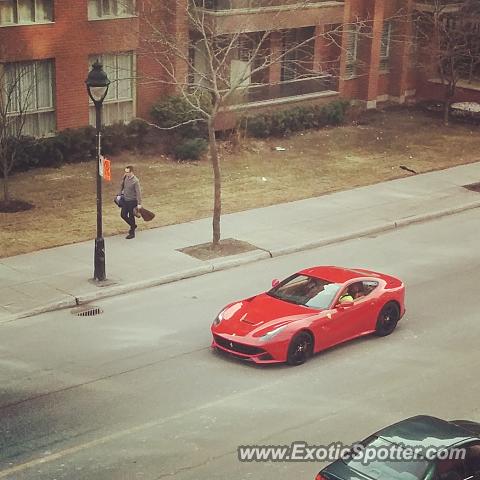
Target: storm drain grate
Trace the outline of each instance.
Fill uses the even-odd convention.
[[[77,309],[72,309],[71,313],[77,316],[86,317],[95,316],[100,314],[104,312],[103,311],[100,307],[88,306],[90,307],[84,307]]]
[[[463,185],[463,187],[467,189],[475,192],[480,193],[480,182],[476,182],[478,183],[475,183],[467,185]]]

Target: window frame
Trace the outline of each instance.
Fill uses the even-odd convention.
[[[391,40],[393,28],[393,23],[390,21],[385,21],[383,24],[383,28],[380,43],[379,68],[380,72],[389,72],[390,68]]]
[[[45,24],[54,23],[55,19],[54,14],[54,0],[32,0],[32,9],[33,7],[32,15],[34,19],[33,21],[28,21],[20,20],[19,15],[19,0],[11,0],[12,11],[13,21],[11,22],[5,23],[0,20],[0,28],[4,27],[21,26],[30,25]],[[39,7],[40,2],[45,5],[50,13],[50,18],[46,20],[38,18],[38,12],[42,10]]]
[[[7,113],[7,118],[11,119],[23,115],[25,119],[36,117],[36,128],[38,135],[29,130],[25,130],[26,120],[24,123],[22,134],[38,137],[45,137],[54,136],[56,129],[56,116],[55,93],[56,89],[55,82],[55,64],[54,59],[44,59],[24,62],[6,62],[0,65],[6,74],[4,78],[8,78],[8,68],[18,69],[27,68],[32,68],[33,85],[31,87],[34,92],[33,94],[34,108],[26,105],[23,107],[15,107]],[[48,77],[45,81],[49,91],[49,106],[40,106],[40,93],[39,71],[40,65],[46,65],[48,69]],[[46,114],[52,114],[51,122],[54,128],[50,131],[41,131],[40,126],[40,116]],[[18,73],[14,72],[14,75],[18,83],[11,95],[21,98],[20,102],[30,103],[31,100],[23,99],[22,87],[23,89],[22,81],[18,77]],[[25,70],[21,75],[30,75],[31,73]]]
[[[359,33],[358,29],[350,29],[345,32],[347,36],[346,42],[345,55],[345,71],[344,69],[346,79],[352,79],[358,76],[357,68],[358,62],[359,38]]]
[[[109,91],[103,103],[104,121],[105,126],[120,122],[127,123],[135,118],[136,108],[136,56],[133,50],[119,52],[107,52],[100,54],[89,56],[89,64],[92,64],[97,59],[103,64],[104,68],[110,69],[113,67],[105,62],[105,56],[112,56],[115,60],[115,75],[112,79],[111,73],[107,72],[110,82]],[[125,106],[131,104],[132,112],[130,120],[116,120],[112,123],[105,120],[107,117],[105,109],[117,107],[117,115],[122,105]],[[130,71],[131,76],[124,78],[119,75],[119,57],[124,56],[129,58],[131,70]],[[119,81],[126,79],[130,79],[130,97],[121,97],[119,91]],[[90,119],[89,124],[93,126],[95,117],[93,100],[89,99],[89,115]],[[113,87],[117,90],[114,98],[109,97]]]
[[[87,8],[88,12],[88,21],[106,20],[136,17],[136,0],[92,0],[88,0]],[[131,13],[118,13],[119,9],[119,4],[122,2],[129,2],[130,4]],[[109,5],[112,5],[116,6],[117,13],[103,13],[105,1],[109,2]]]

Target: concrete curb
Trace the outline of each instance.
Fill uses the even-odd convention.
[[[257,261],[296,253],[375,234],[389,231],[406,226],[447,216],[480,207],[480,200],[468,204],[423,214],[416,215],[394,221],[390,221],[351,233],[340,235],[311,242],[270,250],[257,250],[240,255],[233,258],[222,259],[191,269],[176,273],[163,276],[153,279],[122,285],[117,285],[109,287],[103,287],[97,291],[45,305],[19,314],[13,314],[11,319],[0,319],[0,324],[9,322],[13,320],[32,316],[66,308],[71,308],[94,301],[119,295],[175,282],[185,279],[192,278],[217,271],[225,270]]]
[[[395,229],[395,222],[388,222],[379,225],[351,233],[318,240],[314,242],[310,242],[289,247],[285,247],[271,250],[270,253],[272,257],[277,257],[290,254],[321,247],[350,240],[352,239],[359,238],[369,235]]]
[[[92,301],[111,297],[161,285],[175,282],[184,279],[191,278],[213,272],[213,265],[204,265],[195,268],[176,273],[163,276],[153,279],[123,285],[119,285],[111,287],[104,287],[99,291],[82,295],[76,297],[76,305],[81,305]]]
[[[0,323],[7,323],[10,321],[19,319],[26,318],[44,313],[46,313],[67,308],[72,308],[77,306],[76,299],[72,295],[70,299],[65,299],[49,303],[43,306],[37,307],[33,309],[22,312],[16,314],[12,314],[12,318],[6,320],[0,321]]]
[[[452,215],[480,207],[480,201],[471,202],[471,203],[445,209],[439,210],[434,212],[407,217],[399,220],[395,222],[395,227],[399,227],[406,226],[416,223],[432,220],[446,216]]]
[[[240,255],[234,258],[230,258],[220,259],[212,263],[213,271],[219,271],[254,262],[259,260],[263,260],[271,258],[271,252],[264,250],[257,250]]]

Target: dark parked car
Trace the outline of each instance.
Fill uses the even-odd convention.
[[[401,451],[416,449],[423,452],[408,460],[403,458],[396,458],[376,459],[366,462],[352,454],[336,461],[321,470],[315,480],[480,480],[480,424],[472,421],[464,420],[445,421],[431,416],[416,416],[402,421],[378,431],[360,443],[364,447],[376,451],[394,446]],[[458,452],[463,451],[465,457],[455,458],[453,448]],[[425,455],[428,451],[435,452],[435,456]]]

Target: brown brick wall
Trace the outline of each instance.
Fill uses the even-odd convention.
[[[22,25],[0,28],[0,61],[6,62],[54,59],[55,67],[57,130],[68,128],[88,125],[88,97],[84,82],[89,70],[88,59],[90,55],[113,52],[136,51],[139,43],[139,18],[124,18],[105,20],[88,20],[88,0],[55,0],[54,5],[54,23],[40,25]],[[148,111],[153,96],[158,98],[158,91],[152,86],[145,87],[141,81],[137,84],[137,111],[143,114]],[[149,62],[143,62],[143,68]]]

